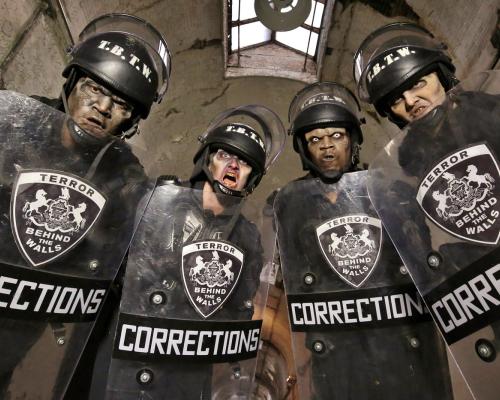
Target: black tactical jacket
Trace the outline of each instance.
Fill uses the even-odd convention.
[[[349,329],[336,326],[306,333],[304,346],[311,352],[311,389],[314,399],[385,399],[389,398],[414,399],[452,399],[445,346],[429,317],[420,322],[401,322],[397,324],[365,327],[360,324]],[[306,294],[336,292],[345,294],[346,298],[359,298],[374,296],[374,289],[414,286],[388,236],[384,230],[378,264],[363,284],[356,288],[341,279],[328,263],[319,246],[316,228],[327,221],[340,216],[363,214],[378,217],[367,195],[366,187],[341,190],[336,189],[337,184],[326,185],[318,179],[315,184],[310,178],[292,182],[279,192],[275,205],[280,220],[278,233],[281,261],[287,294]],[[323,352],[314,351],[314,345],[317,341],[323,344]],[[314,277],[313,284],[306,284],[304,278],[308,273]],[[327,196],[328,192],[335,192],[337,196],[334,204]],[[344,174],[344,178],[352,174]]]

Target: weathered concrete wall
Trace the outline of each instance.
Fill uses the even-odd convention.
[[[60,28],[48,3],[34,0],[25,0],[17,2],[0,1],[0,75],[2,87],[28,94],[43,94],[47,96],[57,96],[63,81],[60,69],[65,63],[65,55],[64,50],[67,44],[62,36]]]
[[[435,36],[447,44],[457,69],[457,76],[462,79],[475,72],[479,72],[492,67],[497,51],[492,45],[490,40],[497,21],[497,11],[500,7],[500,0],[458,0],[451,2],[446,1],[438,2],[430,0],[407,0],[407,2],[419,16],[424,26],[430,30]]]

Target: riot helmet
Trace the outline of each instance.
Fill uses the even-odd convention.
[[[161,101],[167,89],[171,70],[171,58],[167,43],[163,37],[151,24],[140,18],[131,15],[114,13],[101,16],[93,20],[84,28],[79,37],[79,41],[70,51],[71,60],[64,70],[62,75],[67,78],[62,95],[64,103],[80,77],[86,75],[107,88],[134,106],[131,126],[136,125],[141,118],[147,118],[153,103]],[[129,135],[135,134],[136,127]]]
[[[404,91],[412,88],[420,78],[433,72],[437,72],[441,84],[446,92],[458,82],[454,74],[455,68],[450,58],[445,52],[446,46],[434,38],[430,32],[415,24],[403,22],[389,24],[378,29],[368,36],[362,43],[354,56],[353,73],[357,86],[358,96],[362,100],[373,104],[380,116],[387,117],[402,128],[406,123],[391,112],[390,107],[394,100],[400,96]]]
[[[244,197],[249,194],[256,188],[263,176],[279,155],[283,149],[286,135],[282,122],[274,112],[266,107],[259,105],[246,105],[226,110],[214,118],[206,130],[199,138],[201,144],[193,159],[195,166],[190,180],[193,184],[198,181],[208,180],[216,192],[234,196]],[[210,155],[220,149],[235,155],[250,165],[252,169],[243,190],[233,190],[214,178],[209,168]]]
[[[322,171],[311,159],[305,137],[306,133],[316,129],[334,127],[345,128],[349,135],[351,160],[347,170],[351,171],[355,169],[359,161],[359,148],[363,141],[363,136],[360,126],[363,121],[360,117],[360,106],[354,94],[347,88],[337,83],[331,82],[319,82],[307,86],[297,93],[290,105],[289,112],[289,119],[290,125],[289,134],[293,136],[293,148],[300,156],[304,170],[308,170],[314,175],[328,181],[337,181],[345,171]]]

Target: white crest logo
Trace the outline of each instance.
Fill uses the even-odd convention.
[[[81,215],[87,210],[87,204],[83,201],[76,206],[69,204],[70,194],[68,188],[62,187],[60,195],[54,199],[46,199],[47,193],[43,188],[36,191],[35,196],[36,200],[31,202],[26,201],[23,211],[23,218],[27,220],[28,225],[33,224],[40,227],[44,227],[47,231],[54,232],[58,231],[66,233],[77,232],[85,227],[86,219]]]
[[[455,152],[439,161],[424,178],[420,184],[416,199],[423,210],[437,225],[455,236],[474,242],[486,244],[497,244],[499,239],[500,211],[498,204],[498,198],[500,194],[497,182],[500,178],[500,171],[496,160],[486,144],[478,144]]]
[[[97,220],[106,202],[105,198],[95,186],[79,177],[58,171],[46,170],[26,170],[19,173],[15,183],[11,203],[12,229],[19,249],[26,260],[33,266],[38,266],[54,260],[71,249],[83,239]]]
[[[212,251],[212,257],[209,261],[204,261],[202,256],[200,255],[196,257],[196,265],[190,268],[189,273],[190,279],[202,286],[206,286],[211,288],[216,287],[226,287],[234,281],[234,274],[231,270],[232,260],[228,259],[224,264],[220,262],[220,257],[218,251]]]
[[[471,164],[466,167],[467,175],[457,179],[454,174],[446,172],[441,175],[447,181],[448,187],[442,192],[436,190],[432,192],[432,197],[437,203],[436,212],[440,218],[445,220],[462,215],[465,212],[474,209],[476,203],[482,201],[494,188],[493,184],[496,180],[488,173],[481,175],[477,174],[478,168]]]
[[[333,219],[326,222],[317,227],[316,231],[321,250],[326,260],[333,270],[345,281],[349,284],[355,287],[361,286],[372,273],[379,259],[382,240],[382,225],[379,219],[374,218],[367,215],[350,215]]]
[[[370,251],[375,249],[375,242],[370,239],[370,233],[367,229],[363,229],[360,235],[355,234],[352,227],[347,223],[344,227],[346,231],[345,235],[338,237],[337,233],[332,232],[330,236],[332,242],[329,244],[328,249],[331,255],[335,255],[341,258],[345,258],[347,257],[353,259],[368,254]]]
[[[228,299],[237,284],[243,267],[244,255],[242,251],[231,243],[217,240],[201,240],[185,244],[182,249],[182,274],[184,287],[190,301],[194,308],[204,319],[218,311]]]

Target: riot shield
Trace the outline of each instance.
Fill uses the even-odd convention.
[[[305,179],[291,182],[277,194],[274,206],[280,256],[287,298],[300,399],[451,399],[452,395],[445,346],[403,264],[382,226],[381,222],[369,200],[366,188],[367,171],[345,173],[337,183],[327,184],[318,179]]]
[[[370,167],[369,194],[383,222],[448,345],[475,398],[480,399],[496,399],[500,390],[500,382],[496,378],[500,372],[500,360],[496,357],[500,347],[500,287],[498,282],[499,256],[500,172],[498,163],[500,115],[500,73],[496,71],[481,74],[448,92],[446,101],[419,120],[413,122],[382,151]]]
[[[259,281],[263,264],[261,238],[258,228],[245,215],[250,211],[243,207],[242,198],[212,193],[209,202],[202,190],[183,187],[170,181],[156,187],[131,244],[107,387],[107,399],[208,399],[247,398],[251,389],[256,362],[263,311],[267,295],[267,283]],[[207,205],[218,205],[215,209]]]
[[[64,114],[31,98],[12,92],[0,91],[0,228],[2,232],[0,247],[0,343],[0,398],[62,398],[63,394],[132,237],[137,206],[148,191],[142,169],[128,147],[118,142],[112,142],[105,148],[82,148],[78,145],[68,146],[65,140],[69,135],[78,134],[80,128]]]

